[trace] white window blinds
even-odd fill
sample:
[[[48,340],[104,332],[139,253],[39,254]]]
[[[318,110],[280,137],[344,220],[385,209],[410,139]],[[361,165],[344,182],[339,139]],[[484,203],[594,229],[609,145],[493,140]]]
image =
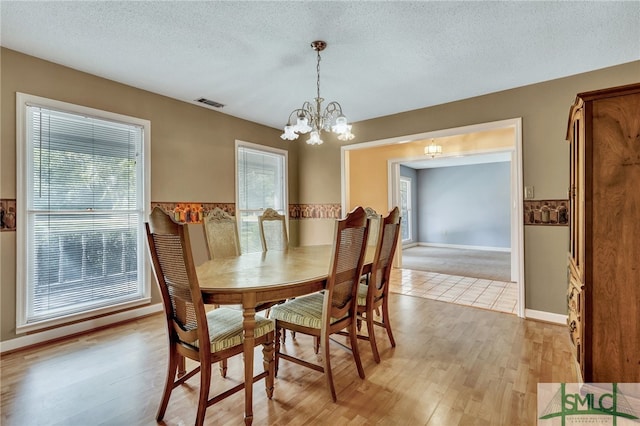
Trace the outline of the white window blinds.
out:
[[[26,251],[25,314],[23,320],[26,324],[88,311],[142,298],[145,292],[144,280],[143,197],[143,174],[141,156],[144,131],[142,126],[123,123],[35,106],[26,106],[26,166],[29,171],[26,176],[27,196],[25,211]]]
[[[237,145],[237,200],[239,223],[240,244],[243,252],[256,252],[262,250],[259,233],[258,218],[266,208],[271,208],[286,216],[287,210],[287,194],[286,151],[269,148],[251,144]]]

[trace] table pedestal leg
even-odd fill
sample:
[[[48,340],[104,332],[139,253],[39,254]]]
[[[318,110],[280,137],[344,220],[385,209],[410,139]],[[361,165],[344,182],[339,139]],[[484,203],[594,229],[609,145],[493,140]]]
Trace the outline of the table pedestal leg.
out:
[[[246,425],[251,425],[253,420],[252,404],[253,384],[254,345],[255,345],[254,331],[255,327],[255,303],[250,301],[244,301],[243,306],[244,352],[245,382],[245,415],[244,419]]]

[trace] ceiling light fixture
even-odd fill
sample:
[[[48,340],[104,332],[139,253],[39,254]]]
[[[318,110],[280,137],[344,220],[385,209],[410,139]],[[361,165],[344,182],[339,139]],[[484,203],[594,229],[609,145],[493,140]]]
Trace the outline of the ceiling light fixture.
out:
[[[435,144],[434,139],[432,139],[431,144],[427,146],[425,146],[424,151],[425,155],[428,155],[432,157],[430,158],[434,158],[438,155],[442,155],[442,146],[440,145]]]
[[[324,100],[320,95],[320,52],[326,48],[327,43],[323,41],[313,41],[310,46],[317,52],[317,97],[311,102],[305,101],[302,107],[291,112],[288,121],[281,138],[287,140],[294,140],[298,138],[299,134],[305,134],[310,132],[310,136],[306,143],[312,145],[318,145],[324,143],[320,136],[322,131],[331,131],[337,134],[338,139],[344,141],[352,140],[354,136],[351,132],[352,125],[348,124],[341,107],[339,103],[334,101],[330,103],[322,110],[322,103]],[[295,117],[296,123],[292,124],[292,117]]]

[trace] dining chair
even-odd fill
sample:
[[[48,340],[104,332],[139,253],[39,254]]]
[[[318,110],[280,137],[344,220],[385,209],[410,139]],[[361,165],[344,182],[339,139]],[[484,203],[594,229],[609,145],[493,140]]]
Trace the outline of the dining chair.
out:
[[[241,256],[241,252],[237,222],[235,217],[230,215],[218,207],[205,212],[203,219],[203,227],[207,244],[208,255],[209,259],[216,258]],[[227,367],[227,360],[225,359],[220,362],[220,372],[222,377],[226,377]],[[242,308],[238,305],[228,306],[238,310]],[[181,362],[179,371],[184,371],[184,366]],[[220,305],[213,305],[217,309]]]
[[[275,210],[271,208],[266,208],[258,218],[260,237],[263,251],[274,250],[286,250],[288,247],[288,239],[285,216],[279,213]]]
[[[357,207],[343,219],[336,221],[332,251],[326,287],[324,291],[300,297],[272,307],[270,317],[276,320],[275,357],[275,371],[277,376],[280,358],[287,360],[312,369],[324,373],[329,391],[334,402],[337,400],[331,369],[329,344],[331,335],[348,328],[350,347],[334,341],[352,352],[360,379],[365,377],[359,354],[356,327],[356,308],[358,285],[363,265],[368,231],[366,214],[362,207]],[[282,329],[313,336],[320,340],[322,365],[315,364],[281,351],[280,334]]]
[[[208,254],[210,259],[215,258],[240,256],[241,252],[236,218],[230,215],[218,207],[215,208],[205,213],[203,220],[205,236],[207,243]]]
[[[200,376],[200,387],[195,425],[202,425],[207,407],[253,384],[240,383],[228,390],[209,398],[209,392],[212,378],[211,369],[212,364],[243,353],[243,316],[241,311],[222,307],[206,313],[192,257],[188,225],[176,223],[157,206],[145,224],[149,249],[156,278],[162,297],[169,340],[169,354],[166,380],[161,401],[156,418],[159,422],[163,419],[173,389],[183,384],[199,372]],[[255,337],[256,346],[263,345],[263,359],[264,371],[254,377],[253,382],[265,378],[265,386],[268,399],[273,395],[275,367],[274,362],[274,321],[256,314]],[[183,375],[177,372],[179,364],[185,357],[200,363],[194,369]]]
[[[369,340],[372,350],[375,363],[381,362],[376,342],[374,326],[379,326],[385,328],[392,347],[396,347],[389,320],[388,304],[389,284],[390,274],[397,245],[400,227],[400,213],[397,206],[385,217],[378,223],[378,239],[368,284],[360,284],[358,289],[357,306],[358,318],[357,323],[364,321],[367,325],[367,335],[357,334],[360,339]],[[380,308],[382,312],[380,321],[374,320],[374,311],[379,314]]]
[[[258,216],[259,232],[263,252],[270,250],[276,250],[283,251],[288,249],[288,239],[285,216],[280,214],[274,209],[270,208],[266,208],[260,216]],[[270,307],[265,312],[266,316],[270,316]],[[283,343],[284,343],[286,334],[282,334]]]

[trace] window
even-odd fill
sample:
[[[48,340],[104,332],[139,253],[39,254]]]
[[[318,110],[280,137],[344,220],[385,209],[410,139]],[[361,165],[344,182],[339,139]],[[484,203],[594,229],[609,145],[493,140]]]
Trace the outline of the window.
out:
[[[411,214],[412,209],[411,206],[411,179],[407,177],[400,177],[400,199],[401,221],[401,234],[402,242],[407,242],[412,241]]]
[[[236,141],[237,177],[237,215],[239,222],[240,245],[243,253],[262,251],[258,225],[258,217],[264,209],[271,208],[286,216],[288,203],[287,198],[287,151]]]
[[[147,171],[149,122],[142,120],[18,93],[17,105],[18,119],[18,207],[17,250],[18,260],[17,283],[17,331],[28,331],[149,302],[149,288],[145,265],[145,239],[144,224],[148,185]]]

